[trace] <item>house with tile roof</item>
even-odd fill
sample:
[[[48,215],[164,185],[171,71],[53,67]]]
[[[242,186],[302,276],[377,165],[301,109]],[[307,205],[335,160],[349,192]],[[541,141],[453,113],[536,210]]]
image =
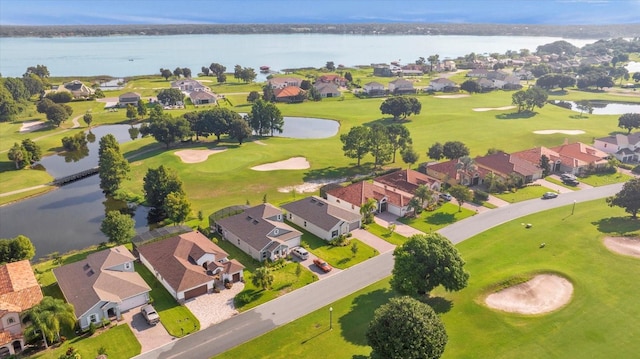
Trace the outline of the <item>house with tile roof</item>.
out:
[[[286,212],[286,218],[291,222],[301,227],[322,239],[328,241],[332,240],[342,235],[345,235],[354,230],[360,228],[362,217],[359,213],[355,213],[346,209],[334,205],[319,197],[313,196],[282,205],[282,207]]]
[[[594,140],[594,146],[595,148],[614,156],[621,162],[636,162],[640,161],[640,132],[636,132],[628,135],[622,134],[617,134],[599,138]]]
[[[580,175],[585,173],[590,166],[596,169],[605,167],[608,163],[609,154],[589,145],[580,142],[570,143],[565,139],[565,143],[562,145],[550,148],[550,150],[555,151],[558,155],[560,159],[560,171],[576,175]]]
[[[538,179],[542,178],[542,170],[540,167],[522,159],[503,152],[498,152],[493,154],[475,158],[474,160],[479,172],[483,172],[486,174],[482,178],[483,180],[487,173],[491,173],[505,180],[515,175],[521,179],[523,184],[530,183]]]
[[[20,318],[21,314],[39,303],[42,299],[43,295],[39,285],[35,277],[31,266],[28,260],[17,261],[0,266],[0,357],[3,357],[19,353],[23,350],[25,345],[23,331],[23,327]]]
[[[150,287],[134,269],[135,258],[124,245],[122,245],[90,254],[83,260],[53,269],[53,273],[66,301],[74,306],[75,315],[81,328],[85,329],[89,327],[91,323],[102,323],[103,319],[121,319],[121,313],[149,302]]]
[[[261,262],[268,260],[276,260],[287,256],[290,249],[300,245],[302,233],[284,222],[284,215],[281,210],[267,203],[246,209],[235,215],[216,220],[213,227],[223,238],[239,248],[253,258]]]
[[[177,301],[181,303],[195,297],[212,292],[215,286],[221,286],[225,282],[238,282],[244,279],[243,274],[244,266],[235,259],[228,260],[228,254],[204,235],[197,231],[192,231],[167,238],[134,245],[141,263],[151,271],[158,280]]]
[[[557,172],[561,171],[561,160],[560,155],[556,152],[548,148],[544,147],[537,147],[529,149],[512,153],[511,156],[527,162],[530,164],[537,166],[540,166],[542,156],[546,156],[549,161],[549,167],[550,172]]]
[[[345,78],[339,75],[335,74],[328,74],[320,76],[316,81],[316,84],[321,83],[331,83],[337,86],[343,87],[347,85],[348,80]]]
[[[380,187],[369,181],[362,181],[343,187],[331,189],[326,191],[327,201],[335,205],[356,213],[360,214],[360,208],[370,199],[376,200],[375,213],[388,212],[400,217],[410,212],[409,203],[413,196],[408,196],[388,188]]]
[[[290,103],[297,102],[302,102],[305,98],[305,91],[299,87],[295,86],[286,86],[286,87],[274,90],[275,101],[280,102]]]
[[[437,192],[441,191],[441,181],[425,174],[411,169],[402,169],[374,178],[372,183],[378,186],[387,188],[409,197],[413,197],[418,187],[424,185],[430,189]]]
[[[480,184],[482,179],[487,172],[484,168],[477,167],[475,172],[469,173],[463,173],[458,170],[457,166],[459,161],[456,158],[448,161],[427,163],[420,166],[420,171],[442,182],[451,185],[455,185],[460,184],[470,186]]]

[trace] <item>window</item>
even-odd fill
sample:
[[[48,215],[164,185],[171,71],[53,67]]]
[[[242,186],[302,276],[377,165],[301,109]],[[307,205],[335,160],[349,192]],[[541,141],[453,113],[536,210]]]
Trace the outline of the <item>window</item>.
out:
[[[126,264],[125,262],[124,268],[127,269],[131,269],[131,264],[132,263],[128,262]]]
[[[278,235],[279,234],[279,230],[277,229],[278,228],[274,229],[274,235]]]
[[[11,324],[15,323],[15,318],[12,317],[8,318],[7,323],[7,324]]]
[[[89,317],[89,323],[96,323],[98,322],[98,318],[97,314],[91,314]]]
[[[240,239],[237,239],[237,243],[239,247],[240,244]]]
[[[292,215],[290,212],[289,214],[289,218],[291,221],[292,217]]]
[[[332,231],[332,235],[331,233],[332,238],[334,238],[338,236],[338,230],[336,230]]]
[[[304,222],[304,227],[308,226],[307,225],[307,223],[305,220]]]

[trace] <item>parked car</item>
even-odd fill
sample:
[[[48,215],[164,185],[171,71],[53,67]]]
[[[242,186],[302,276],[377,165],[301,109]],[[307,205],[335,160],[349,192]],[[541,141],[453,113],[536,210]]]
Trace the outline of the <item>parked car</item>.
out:
[[[579,184],[580,182],[574,179],[566,179],[562,181],[564,182],[563,183],[567,185],[574,186],[580,185]]]
[[[453,197],[448,193],[442,193],[438,196],[442,199],[446,201],[451,201]]]
[[[321,259],[317,258],[313,260],[313,263],[318,267],[324,272],[326,273],[331,271],[332,269],[332,267],[325,261]]]
[[[555,192],[547,192],[543,194],[542,198],[545,199],[550,199],[555,198],[559,195]]]
[[[309,255],[309,252],[305,249],[301,247],[296,247],[291,250],[291,253],[296,256],[303,260],[304,260],[308,259]]]
[[[568,180],[576,180],[577,182],[577,177],[575,175],[568,173],[564,173],[560,175],[561,180],[565,181]]]
[[[156,311],[155,310],[152,305],[148,304],[143,306],[142,305],[141,312],[146,321],[149,325],[156,325],[159,321],[160,323],[160,318]]]

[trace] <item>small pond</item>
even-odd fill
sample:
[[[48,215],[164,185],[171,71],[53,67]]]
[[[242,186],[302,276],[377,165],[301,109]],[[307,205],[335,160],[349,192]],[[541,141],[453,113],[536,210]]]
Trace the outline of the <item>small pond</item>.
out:
[[[297,117],[284,117],[283,133],[274,135],[278,137],[299,138],[312,138],[316,139],[332,137],[337,134],[340,126],[338,121],[322,119]]]
[[[301,117],[297,117],[283,116],[284,124],[282,133],[274,133],[274,137],[301,138],[299,139],[309,138],[318,139],[331,137],[337,134],[340,126],[339,121],[324,119]],[[247,113],[238,113],[243,117],[247,115]]]
[[[120,144],[132,140],[129,133],[130,125],[106,125],[97,127],[85,132],[89,140],[87,145],[87,149],[83,151],[65,152],[58,154],[45,157],[39,162],[47,172],[55,178],[66,176],[92,168],[98,165],[98,156],[99,142],[102,137],[108,134],[112,134]]]
[[[595,101],[591,101],[591,105],[593,109],[592,115],[621,115],[627,113],[640,113],[640,103],[621,103],[613,102]],[[581,112],[578,108],[576,102],[570,101],[563,101],[569,103],[570,103],[572,107],[571,110],[577,112]],[[582,111],[584,113],[586,111]]]

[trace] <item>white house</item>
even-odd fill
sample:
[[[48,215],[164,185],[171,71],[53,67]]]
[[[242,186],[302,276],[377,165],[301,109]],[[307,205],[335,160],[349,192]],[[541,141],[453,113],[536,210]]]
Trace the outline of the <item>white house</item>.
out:
[[[370,82],[366,84],[363,86],[363,90],[366,94],[370,96],[383,95],[385,94],[385,88],[383,84],[373,81],[375,82]]]
[[[412,82],[402,78],[399,78],[389,83],[389,91],[393,93],[399,94],[406,93],[415,93],[415,90]]]
[[[290,221],[310,232],[318,237],[328,241],[350,232],[360,227],[361,223],[361,214],[336,206],[321,198],[313,196],[283,205],[282,208],[287,211],[286,218]]]
[[[443,91],[446,89],[452,88],[456,86],[456,83],[446,78],[438,78],[433,80],[429,83],[428,90],[433,91]]]
[[[640,131],[629,135],[619,134],[612,135],[600,138],[594,140],[594,147],[606,153],[614,155],[619,160],[623,162],[636,162],[640,161]]]

